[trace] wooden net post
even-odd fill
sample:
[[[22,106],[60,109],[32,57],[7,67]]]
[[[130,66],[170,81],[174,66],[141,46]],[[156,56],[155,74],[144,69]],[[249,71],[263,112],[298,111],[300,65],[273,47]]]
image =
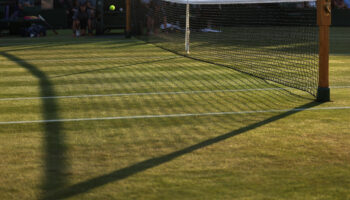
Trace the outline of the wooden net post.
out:
[[[125,34],[127,38],[130,38],[131,36],[131,0],[125,0],[126,2],[126,23]]]
[[[317,23],[319,27],[319,79],[317,97],[317,101],[322,102],[330,101],[329,75],[329,27],[331,24],[331,0],[317,0]]]

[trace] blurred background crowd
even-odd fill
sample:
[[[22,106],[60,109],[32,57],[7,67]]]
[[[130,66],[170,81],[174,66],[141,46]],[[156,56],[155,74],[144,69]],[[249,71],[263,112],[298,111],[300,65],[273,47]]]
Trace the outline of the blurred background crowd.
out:
[[[100,12],[106,12],[96,9],[97,4],[102,2],[107,5],[113,3],[117,5],[120,4],[125,4],[125,0],[44,0],[0,0],[0,35],[3,30],[9,29],[11,33],[20,33],[25,36],[30,36],[31,34],[27,31],[28,26],[32,26],[34,22],[40,20],[36,17],[40,14],[45,17],[47,22],[56,28],[72,29],[73,36],[88,35],[92,35],[99,31],[97,24],[98,19],[101,24],[100,28],[100,32],[108,28],[105,24],[121,24],[125,18],[121,16],[126,14],[123,9],[118,9],[108,16],[102,21]],[[332,0],[332,8],[343,12],[343,13],[336,17],[335,24],[339,24],[338,21],[343,23],[349,22],[350,25],[350,0]],[[312,8],[316,7],[316,2],[305,2],[298,4],[298,7],[303,8]],[[44,29],[49,27],[41,24],[33,29],[40,29],[39,33],[35,33],[34,36],[41,36]],[[159,0],[130,0],[133,1],[139,1],[147,7],[152,7],[147,5],[151,5],[153,1],[161,1]],[[144,20],[145,25],[150,24],[151,20]],[[101,9],[105,9],[108,15],[108,7],[106,7]],[[343,11],[348,12],[345,15]],[[27,20],[24,23],[23,20]],[[114,27],[119,27],[115,25]]]

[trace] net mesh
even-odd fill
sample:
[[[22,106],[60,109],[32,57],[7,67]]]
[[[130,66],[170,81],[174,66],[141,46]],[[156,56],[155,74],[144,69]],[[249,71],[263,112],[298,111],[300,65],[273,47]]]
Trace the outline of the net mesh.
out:
[[[313,2],[300,2],[258,3],[237,4],[233,3],[217,4],[189,4],[188,10],[182,1],[154,1],[134,1],[132,11],[133,31],[139,38],[169,51],[195,59],[234,69],[267,80],[273,81],[283,85],[303,90],[315,96],[317,91],[318,73],[318,29],[316,25],[316,9]],[[186,40],[186,12],[188,15],[189,40]],[[189,52],[186,52],[186,44],[188,44]]]

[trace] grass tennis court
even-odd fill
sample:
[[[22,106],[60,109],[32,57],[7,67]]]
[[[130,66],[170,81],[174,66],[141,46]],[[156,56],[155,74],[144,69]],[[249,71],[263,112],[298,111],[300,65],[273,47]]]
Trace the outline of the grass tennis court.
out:
[[[23,38],[0,38],[0,199],[350,199],[350,28],[332,28],[331,33],[330,78],[332,102],[320,104],[314,102],[314,97],[306,93],[247,75],[230,69],[180,56],[135,39],[125,39],[119,36],[75,38],[64,32],[57,36],[33,39]]]

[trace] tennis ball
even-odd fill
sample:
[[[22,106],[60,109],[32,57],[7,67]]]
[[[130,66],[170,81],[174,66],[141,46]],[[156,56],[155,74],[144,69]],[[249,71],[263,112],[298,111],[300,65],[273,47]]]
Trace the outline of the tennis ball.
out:
[[[114,11],[116,9],[115,5],[110,5],[109,8],[110,11]]]

